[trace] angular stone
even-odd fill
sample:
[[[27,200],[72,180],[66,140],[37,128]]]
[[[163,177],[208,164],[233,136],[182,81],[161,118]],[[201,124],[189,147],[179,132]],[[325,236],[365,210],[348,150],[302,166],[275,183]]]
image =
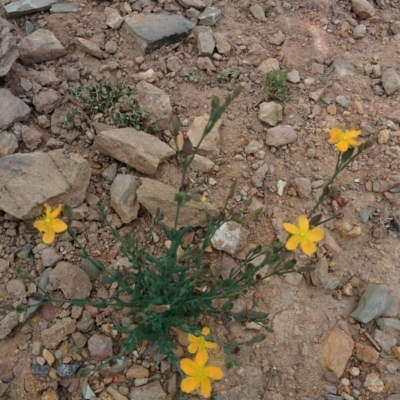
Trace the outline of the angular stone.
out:
[[[0,320],[0,340],[2,340],[7,337],[18,324],[19,322],[19,316],[20,316],[17,312],[13,311],[11,311]]]
[[[5,89],[0,89],[0,130],[6,129],[13,125],[16,122],[28,120],[30,112],[30,108],[21,100],[13,95],[9,90]]]
[[[348,360],[351,356],[353,351],[354,345],[352,338],[340,329],[335,327],[326,333],[319,348],[319,358],[322,365],[335,373],[338,378],[343,374]]]
[[[220,9],[213,7],[208,7],[199,15],[198,19],[200,25],[211,26],[215,25],[219,20],[222,16],[222,13]]]
[[[20,59],[24,65],[29,65],[58,59],[66,55],[66,50],[63,46],[51,31],[43,29],[38,29],[31,34],[20,41],[18,48],[20,55]]]
[[[44,134],[33,127],[23,125],[22,128],[22,138],[25,145],[28,149],[32,151],[36,149],[42,142],[44,138]]]
[[[269,146],[277,147],[289,144],[295,142],[297,139],[297,134],[295,130],[289,125],[283,125],[276,127],[268,129],[267,130],[265,143]]]
[[[359,361],[372,364],[376,364],[379,358],[379,352],[370,346],[367,346],[360,343],[355,343],[355,348],[356,356]]]
[[[215,158],[219,155],[222,145],[222,138],[220,132],[220,128],[222,120],[220,118],[214,126],[203,141],[198,151],[198,154],[211,158]],[[195,118],[187,134],[188,138],[194,147],[196,147],[200,141],[203,135],[203,133],[209,119],[208,113],[203,115]]]
[[[43,90],[37,94],[33,96],[33,103],[37,111],[41,113],[48,114],[55,110],[61,103],[61,98],[60,93],[51,88],[47,90]]]
[[[247,243],[247,239],[249,235],[249,231],[241,226],[241,225],[233,221],[230,221],[223,224],[215,233],[211,240],[211,243],[213,247],[219,250],[226,252],[231,255],[235,255],[237,253],[245,247]]]
[[[183,6],[185,8],[205,9],[206,5],[202,0],[178,0],[179,4]]]
[[[293,181],[293,185],[300,198],[302,198],[306,199],[310,197],[311,191],[312,190],[311,186],[311,182],[309,178],[305,178],[299,177],[300,178],[295,178]]]
[[[97,44],[93,42],[86,39],[77,37],[75,40],[76,48],[95,57],[100,59],[104,58],[104,53]]]
[[[260,5],[256,4],[249,7],[250,11],[254,18],[259,21],[265,21],[266,19],[264,10]]]
[[[214,34],[214,38],[216,43],[216,47],[219,54],[224,55],[229,55],[231,51],[231,46],[225,36],[220,33],[216,32]]]
[[[198,57],[197,60],[197,67],[201,70],[209,71],[213,72],[216,71],[216,68],[213,63],[210,59],[209,57]]]
[[[106,25],[113,29],[119,29],[123,22],[124,22],[124,18],[122,17],[117,9],[106,7],[105,9],[106,19]]]
[[[190,168],[195,171],[206,173],[211,171],[215,165],[215,163],[206,157],[196,154],[191,164]]]
[[[136,387],[132,387],[130,393],[130,400],[165,400],[167,394],[163,390],[159,381],[150,383],[144,386]]]
[[[169,96],[162,90],[146,82],[142,81],[136,85],[137,94],[136,97],[139,107],[146,111],[146,124],[150,126],[153,125],[157,125],[161,130],[168,129],[172,114],[172,109]]]
[[[0,77],[6,75],[10,70],[12,66],[19,56],[19,53],[17,47],[17,40],[15,36],[11,32],[14,28],[12,24],[5,20],[0,17]]]
[[[375,14],[375,10],[373,6],[366,0],[352,0],[352,8],[353,10],[357,15],[360,19],[368,19],[374,16]]]
[[[50,290],[54,291],[57,290],[61,290],[66,299],[81,298],[86,298],[89,296],[92,289],[92,285],[88,276],[84,271],[74,264],[66,262],[59,262],[49,275],[50,286]]]
[[[398,90],[400,89],[400,77],[392,68],[388,68],[383,72],[382,77],[382,85],[385,91],[388,96],[393,94]]]
[[[264,143],[254,140],[253,139],[250,143],[249,142],[245,148],[245,153],[248,154],[253,154],[262,149],[264,145],[262,144]]]
[[[389,353],[392,347],[396,346],[397,341],[395,337],[390,336],[384,332],[378,329],[375,332],[374,337],[379,346],[386,352]]]
[[[280,68],[279,62],[277,59],[273,58],[268,58],[262,62],[259,66],[258,69],[262,74],[266,74],[266,73],[271,71],[274,70],[278,71]]]
[[[0,135],[0,158],[9,155],[13,154],[18,147],[18,141],[15,135],[11,133],[7,132],[1,132]]]
[[[108,336],[97,334],[93,334],[88,341],[88,347],[90,354],[91,358],[96,361],[103,361],[112,357],[113,353],[112,348],[112,339]]]
[[[40,252],[40,254],[43,266],[47,268],[48,267],[52,267],[57,263],[62,260],[63,256],[54,249],[54,247],[47,247]]]
[[[359,39],[360,39],[366,36],[366,31],[367,33],[366,26],[362,24],[359,24],[354,28],[352,33],[354,38]]]
[[[126,373],[126,377],[129,379],[134,379],[147,378],[149,375],[149,370],[139,365],[135,364],[133,364],[128,370]]]
[[[81,8],[76,6],[76,5],[68,3],[56,3],[58,4],[53,4],[50,10],[50,13],[69,13],[80,12],[81,10]]]
[[[179,191],[173,187],[151,179],[145,178],[141,178],[142,184],[137,191],[137,197],[141,205],[142,205],[155,217],[158,207],[164,216],[163,223],[170,227],[172,227],[174,223],[176,210],[176,205],[175,196]],[[187,226],[197,227],[199,226],[203,227],[207,225],[207,220],[206,209],[210,213],[211,219],[218,215],[218,210],[210,204],[206,203],[201,203],[193,201],[188,201],[181,209],[178,221],[178,227]]]
[[[373,319],[383,314],[390,305],[393,300],[389,293],[382,288],[378,285],[374,284],[370,284],[365,291],[360,300],[357,309],[350,316],[363,323],[367,323]]]
[[[215,43],[214,38],[212,33],[208,32],[200,32],[197,36],[197,41],[198,55],[201,56],[210,56],[213,54],[215,47]]]
[[[331,79],[334,78],[342,79],[343,77],[350,76],[354,75],[354,68],[347,60],[343,59],[335,59],[332,64],[332,65],[327,74]]]
[[[141,131],[138,131],[133,128],[123,128],[104,131],[97,135],[94,141],[95,146],[103,153],[109,155],[118,160],[128,165],[145,174],[154,175],[160,163],[161,163],[176,153],[166,144],[154,136]]]
[[[268,41],[269,39],[269,43],[270,43],[277,46],[281,45],[284,41],[285,39],[285,35],[280,31],[279,31],[273,35],[269,36]]]
[[[263,187],[265,177],[268,171],[268,166],[267,164],[263,164],[261,167],[260,166],[252,177],[252,182],[255,187],[259,188]]]
[[[170,13],[164,12],[162,13],[140,14],[132,14],[125,17],[125,24],[133,36],[142,51],[147,54],[167,44],[172,44],[178,42],[183,39],[186,35],[195,25],[188,20],[180,16]]]
[[[384,391],[385,389],[384,383],[382,381],[376,373],[371,373],[367,375],[364,383],[364,387],[369,391],[375,393],[380,393]]]
[[[65,157],[62,150],[55,150],[47,153],[37,152],[29,154],[14,154],[0,159],[0,209],[20,219],[30,219],[36,217],[43,212],[43,203],[49,202],[53,205],[61,203],[74,207],[81,203],[85,198],[87,189],[90,179],[91,171],[88,162],[80,155],[72,153]]]
[[[181,70],[182,66],[182,62],[179,58],[179,57],[174,56],[167,58],[167,66],[168,70],[174,72],[178,72]]]
[[[260,104],[259,109],[259,114],[258,116],[261,121],[266,123],[271,126],[275,126],[279,121],[282,121],[283,117],[283,109],[281,105],[277,103],[273,102],[264,102]]]
[[[19,0],[19,1],[8,4],[4,6],[7,17],[11,18],[15,18],[21,16],[49,10],[52,5],[58,2],[58,0]]]
[[[393,329],[400,331],[400,320],[399,320],[392,318],[380,318],[376,320],[377,325],[380,327],[385,327]]]
[[[41,335],[43,342],[44,346],[49,349],[55,349],[62,340],[68,335],[73,333],[76,329],[76,325],[75,321],[71,318],[63,318],[65,319],[55,321],[57,322],[49,328],[42,331]]]
[[[136,81],[144,81],[150,83],[158,81],[158,78],[154,70],[153,69],[149,69],[146,71],[133,74],[132,73],[132,78]]]
[[[288,73],[288,81],[292,83],[299,83],[300,81],[300,76],[298,71],[297,70],[293,70]]]
[[[111,207],[115,210],[123,223],[128,223],[137,218],[137,216],[139,209],[139,203],[136,197],[136,189],[140,186],[140,182],[138,179],[131,175],[118,174],[112,183],[110,191],[111,198],[110,203]]]

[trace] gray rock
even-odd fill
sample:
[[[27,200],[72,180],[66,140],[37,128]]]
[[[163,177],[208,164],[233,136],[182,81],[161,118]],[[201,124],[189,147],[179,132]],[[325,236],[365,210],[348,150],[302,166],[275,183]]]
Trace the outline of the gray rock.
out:
[[[33,96],[33,100],[32,101],[37,111],[41,113],[48,114],[55,110],[56,108],[60,106],[61,102],[61,97],[58,91],[51,89],[41,91],[37,94]]]
[[[157,125],[161,130],[169,128],[169,124],[172,116],[172,109],[169,96],[162,90],[147,82],[141,81],[136,86],[137,93],[136,97],[139,107],[146,111],[146,123],[148,126]]]
[[[219,250],[226,252],[231,255],[235,254],[244,248],[247,243],[247,239],[249,235],[249,231],[236,222],[230,221],[223,224],[215,233],[211,240],[211,243],[213,247]]]
[[[19,1],[8,4],[4,6],[4,9],[8,18],[15,18],[20,16],[27,15],[43,11],[49,10],[52,5],[56,3],[59,0],[19,0]]]
[[[106,168],[102,174],[102,176],[106,178],[109,183],[112,183],[116,177],[118,164],[117,163],[113,163],[108,167]]]
[[[178,72],[181,70],[182,66],[182,62],[179,58],[179,57],[174,56],[167,58],[167,66],[168,70],[174,72]]]
[[[285,280],[288,283],[293,286],[297,286],[301,283],[303,279],[303,275],[299,273],[291,273],[286,275]]]
[[[68,379],[72,377],[80,367],[80,365],[78,364],[62,364],[62,363],[57,365],[57,369],[56,370],[57,374],[59,377]]]
[[[365,291],[360,300],[357,309],[350,315],[355,319],[363,323],[367,323],[373,319],[383,314],[390,305],[394,299],[390,296],[391,295],[378,285],[374,284],[370,284]]]
[[[54,247],[47,247],[40,252],[42,263],[44,267],[52,267],[62,260],[63,256],[59,253],[56,251]]]
[[[128,358],[121,356],[117,358],[115,359],[117,360],[112,360],[112,363],[106,363],[101,366],[100,371],[101,376],[113,376],[121,373],[132,365],[132,360]]]
[[[187,18],[192,19],[196,18],[196,20],[201,13],[199,10],[192,8],[188,8],[190,9],[187,9],[185,14]]]
[[[198,154],[211,158],[215,158],[219,155],[222,145],[222,138],[220,132],[220,128],[222,120],[220,119],[214,126],[212,130],[208,134],[199,147]],[[208,113],[203,115],[195,118],[187,134],[188,138],[194,147],[197,147],[203,135],[203,133],[209,119]]]
[[[391,394],[393,395],[389,395],[386,400],[400,400],[400,394]]]
[[[375,10],[373,6],[366,0],[352,0],[352,8],[359,18],[364,19],[368,19],[374,16],[375,14]]]
[[[111,198],[110,203],[111,207],[117,212],[123,223],[128,223],[137,218],[138,212],[140,207],[136,197],[136,191],[140,185],[140,181],[138,179],[131,175],[118,174],[111,186],[110,193]]]
[[[325,88],[322,88],[310,93],[309,96],[314,102],[318,102],[321,98],[325,92]]]
[[[0,135],[0,158],[9,155],[13,154],[18,147],[18,141],[14,134],[7,132],[1,132]]]
[[[295,142],[297,139],[297,134],[295,130],[289,125],[283,125],[273,128],[267,129],[266,138],[266,142],[265,140],[266,145],[271,146],[277,147],[289,144]]]
[[[366,36],[366,26],[362,24],[359,24],[354,28],[352,33],[354,38],[359,39],[360,39]]]
[[[124,22],[124,18],[122,17],[117,9],[107,7],[105,8],[106,22],[107,26],[108,26],[113,29],[119,29],[123,22]]]
[[[73,333],[76,329],[76,325],[75,321],[71,318],[65,318],[56,321],[50,328],[46,329],[41,332],[41,337],[43,341],[44,346],[49,349],[55,349],[58,345],[64,338],[66,336]]]
[[[99,334],[93,334],[88,341],[88,347],[90,354],[91,358],[96,361],[103,361],[112,357],[113,353],[112,346],[112,341],[111,337]]]
[[[376,341],[383,350],[389,353],[391,352],[391,348],[395,346],[397,341],[395,337],[390,336],[384,332],[378,329],[376,331],[375,329],[374,337]]]
[[[336,102],[344,108],[346,109],[349,108],[349,101],[342,95],[340,95],[336,97]]]
[[[400,331],[400,321],[396,319],[392,318],[380,318],[376,320],[376,322],[379,327],[385,327],[393,329],[398,330]]]
[[[53,291],[57,290],[61,290],[66,299],[81,298],[85,298],[89,296],[92,288],[92,285],[87,274],[80,268],[74,264],[66,262],[59,262],[49,275],[49,290]]]
[[[31,367],[32,370],[32,374],[38,376],[48,376],[48,375],[50,371],[50,366],[48,365],[41,365],[37,363],[33,363]]]
[[[35,27],[33,23],[28,20],[26,20],[25,23],[25,31],[27,36],[31,34],[35,31]]]
[[[260,104],[258,117],[261,121],[266,123],[271,126],[275,126],[279,121],[282,121],[283,117],[283,109],[281,105],[277,103],[273,102],[264,102]]]
[[[308,199],[310,196],[312,188],[311,186],[311,182],[309,178],[305,178],[299,177],[300,178],[295,178],[293,182],[293,185],[300,198]]]
[[[141,178],[142,183],[137,192],[137,197],[141,205],[147,209],[154,217],[158,208],[159,208],[164,217],[163,223],[172,228],[175,219],[176,205],[175,196],[178,190],[173,187],[151,179],[145,178]],[[186,226],[190,226],[194,227],[201,226],[203,227],[207,225],[207,218],[206,209],[210,214],[211,218],[214,218],[218,213],[218,209],[207,203],[200,203],[193,201],[191,201],[182,206],[178,222],[178,227]]]
[[[85,271],[91,281],[95,280],[98,276],[100,273],[99,269],[88,259],[87,258],[83,258],[82,260],[82,264]]]
[[[130,400],[165,400],[167,394],[163,390],[159,381],[150,383],[144,386],[136,387],[132,387],[130,393]]]
[[[347,60],[343,59],[335,59],[332,64],[332,65],[327,74],[330,78],[336,78],[340,79],[347,76],[351,76],[354,75],[354,68]]]
[[[221,33],[215,32],[214,34],[214,38],[216,43],[216,47],[219,54],[224,55],[229,55],[231,51],[231,46],[226,38]]]
[[[400,33],[400,21],[396,21],[392,23],[390,27],[393,34],[395,35]]]
[[[398,90],[400,89],[400,77],[392,68],[388,68],[383,72],[382,77],[382,85],[385,91],[388,96],[393,94]]]
[[[82,38],[77,37],[76,39],[75,37],[75,44],[77,49],[84,52],[89,54],[97,58],[101,59],[104,57],[104,53],[97,44],[89,40]]]
[[[197,41],[198,55],[201,56],[210,56],[213,54],[215,47],[215,43],[213,35],[211,32],[200,32],[197,36]]]
[[[0,320],[0,340],[2,340],[7,337],[18,324],[20,315],[16,312],[15,311],[11,311]]]
[[[30,112],[30,108],[21,100],[13,95],[9,90],[5,89],[0,89],[0,129],[3,130],[8,128],[17,122],[28,120]]]
[[[268,38],[269,43],[270,43],[277,46],[281,45],[284,41],[285,39],[285,35],[280,31],[279,31],[273,35],[270,35]]]
[[[103,153],[109,155],[118,160],[128,165],[145,174],[154,175],[160,163],[161,163],[176,153],[166,144],[154,136],[141,131],[138,131],[133,128],[123,128],[104,131],[97,135],[94,141],[95,146]]]
[[[54,3],[50,9],[50,13],[69,13],[80,12],[81,10],[81,8],[76,6],[76,5],[68,3],[56,3],[55,5]]]
[[[292,83],[299,83],[300,81],[300,76],[298,71],[297,70],[293,70],[288,73],[288,81]]]
[[[264,143],[254,140],[252,140],[245,148],[245,153],[248,154],[253,154],[262,149],[264,145],[262,144]]]
[[[268,166],[267,164],[263,164],[261,167],[260,166],[252,177],[252,182],[254,186],[258,188],[262,188],[264,183],[265,177],[268,171]]]
[[[264,10],[260,5],[256,4],[255,5],[251,5],[249,9],[254,18],[259,21],[265,21],[266,19]]]
[[[341,281],[341,275],[337,276],[328,273],[328,263],[325,257],[322,257],[317,263],[314,270],[310,273],[311,279],[314,285],[318,287],[321,287],[325,289],[334,290],[340,285]]]
[[[15,36],[11,33],[14,27],[7,21],[1,18],[0,19],[0,76],[5,76],[10,70],[12,66],[19,56],[19,53],[17,47],[17,40]]]
[[[58,59],[66,55],[66,50],[51,31],[42,29],[39,29],[34,32],[20,41],[18,48],[20,55],[20,59],[24,65],[29,65]]]
[[[21,280],[15,279],[11,279],[6,285],[7,293],[11,295],[20,301],[20,302],[24,300],[26,293],[25,285]]]
[[[220,9],[213,7],[206,7],[206,9],[200,14],[198,18],[199,22],[200,25],[211,26],[215,25],[219,20],[222,16],[222,13]]]
[[[22,125],[22,139],[25,145],[28,149],[32,151],[36,149],[43,142],[44,138],[44,134],[40,131],[33,127]]]
[[[91,171],[88,163],[80,154],[72,153],[65,157],[62,150],[55,150],[47,153],[38,152],[27,154],[16,154],[0,158],[0,209],[20,219],[31,219],[43,212],[43,204],[50,201],[51,205],[62,203],[74,207],[81,203],[85,198],[90,179]]]
[[[131,33],[142,51],[147,54],[159,48],[164,45],[176,43],[183,39],[186,35],[195,25],[188,20],[180,16],[174,14],[163,12],[164,13],[140,14],[131,14],[125,17],[125,25]]]
[[[185,8],[205,9],[206,5],[202,0],[178,0],[179,4],[183,6]]]
[[[191,164],[190,168],[196,171],[204,173],[210,172],[214,167],[215,163],[206,157],[196,154]]]
[[[197,62],[197,67],[201,70],[209,71],[214,72],[216,71],[216,68],[212,61],[211,61],[209,57],[198,57]]]

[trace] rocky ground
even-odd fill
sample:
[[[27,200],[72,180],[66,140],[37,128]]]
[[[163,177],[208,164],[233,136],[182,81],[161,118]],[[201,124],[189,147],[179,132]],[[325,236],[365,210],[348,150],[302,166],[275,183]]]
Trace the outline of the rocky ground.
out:
[[[88,297],[93,300],[110,297],[117,287],[103,284],[97,270],[79,258],[79,249],[65,232],[47,247],[32,224],[48,200],[53,206],[61,202],[72,207],[73,227],[90,254],[112,269],[126,261],[119,255],[118,244],[100,219],[95,206],[100,199],[105,205],[110,224],[123,232],[144,235],[159,205],[170,222],[173,211],[172,195],[179,186],[180,172],[171,138],[171,117],[180,117],[183,133],[196,145],[206,120],[213,94],[223,97],[243,82],[245,89],[204,143],[189,175],[191,189],[205,192],[209,209],[221,206],[232,181],[238,182],[233,202],[239,209],[253,195],[255,205],[265,207],[265,215],[243,227],[242,240],[236,243],[214,241],[214,250],[209,256],[213,265],[234,266],[253,245],[266,245],[276,237],[285,241],[282,221],[294,221],[311,208],[332,173],[336,157],[335,149],[327,143],[329,128],[362,129],[362,140],[375,135],[379,143],[356,161],[339,177],[338,183],[348,204],[342,208],[343,218],[324,224],[326,236],[315,257],[297,256],[301,266],[316,266],[314,272],[267,279],[234,303],[235,311],[246,310],[256,298],[258,310],[268,313],[272,331],[264,342],[242,348],[237,358],[241,365],[227,371],[224,379],[214,385],[214,400],[317,399],[400,399],[400,303],[399,186],[400,118],[399,105],[400,3],[396,0],[271,0],[255,3],[239,0],[154,0],[57,3],[53,0],[35,0],[10,3],[2,0],[0,46],[0,300],[4,304],[31,303],[36,287],[17,278],[16,270],[22,267],[58,298]],[[68,304],[43,307],[31,316],[0,310],[0,399],[44,399],[171,400],[179,397],[179,373],[147,343],[114,365],[106,365],[85,379],[78,377],[78,369],[91,367],[119,352],[123,340],[113,326],[131,323],[128,317],[88,306],[83,309]],[[135,104],[146,112],[146,120],[125,111],[121,93],[115,100],[126,118],[137,118],[138,130],[122,127],[114,103],[100,109],[86,107],[76,88],[110,81],[121,88],[136,85]],[[288,71],[290,100],[284,103],[266,98],[262,83],[264,74],[272,69]],[[220,341],[240,341],[252,338],[255,325],[204,321]],[[201,241],[205,215],[196,203],[179,222],[195,226],[193,241]],[[158,256],[167,243],[159,228],[149,250]],[[343,205],[333,202],[322,207],[325,216],[331,216]],[[213,360],[222,365],[223,354],[216,352]],[[183,341],[176,350],[180,356],[185,354]],[[195,395],[181,398],[195,400]]]

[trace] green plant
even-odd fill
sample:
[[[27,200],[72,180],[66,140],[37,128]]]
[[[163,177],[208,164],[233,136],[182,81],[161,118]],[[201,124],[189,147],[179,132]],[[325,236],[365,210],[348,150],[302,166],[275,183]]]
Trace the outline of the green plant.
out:
[[[187,72],[189,73],[184,73],[183,72],[182,77],[185,82],[194,82],[196,81],[196,77],[195,76],[192,72]]]
[[[263,80],[264,91],[266,98],[276,99],[283,102],[286,102],[290,100],[290,93],[289,88],[284,84],[288,81],[288,76],[285,71],[277,70],[273,70],[266,73]]]
[[[236,71],[232,70],[224,70],[216,75],[216,80],[220,83],[227,80],[231,77],[236,77],[237,75]]]

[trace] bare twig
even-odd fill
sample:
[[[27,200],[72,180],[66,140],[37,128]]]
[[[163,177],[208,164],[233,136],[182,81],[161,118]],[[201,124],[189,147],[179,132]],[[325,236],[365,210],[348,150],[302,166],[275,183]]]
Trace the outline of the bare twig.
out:
[[[261,400],[266,400],[267,398],[268,390],[273,376],[274,372],[276,369],[275,365],[274,365],[271,370],[271,372],[267,383],[266,388],[264,392],[264,394]]]

